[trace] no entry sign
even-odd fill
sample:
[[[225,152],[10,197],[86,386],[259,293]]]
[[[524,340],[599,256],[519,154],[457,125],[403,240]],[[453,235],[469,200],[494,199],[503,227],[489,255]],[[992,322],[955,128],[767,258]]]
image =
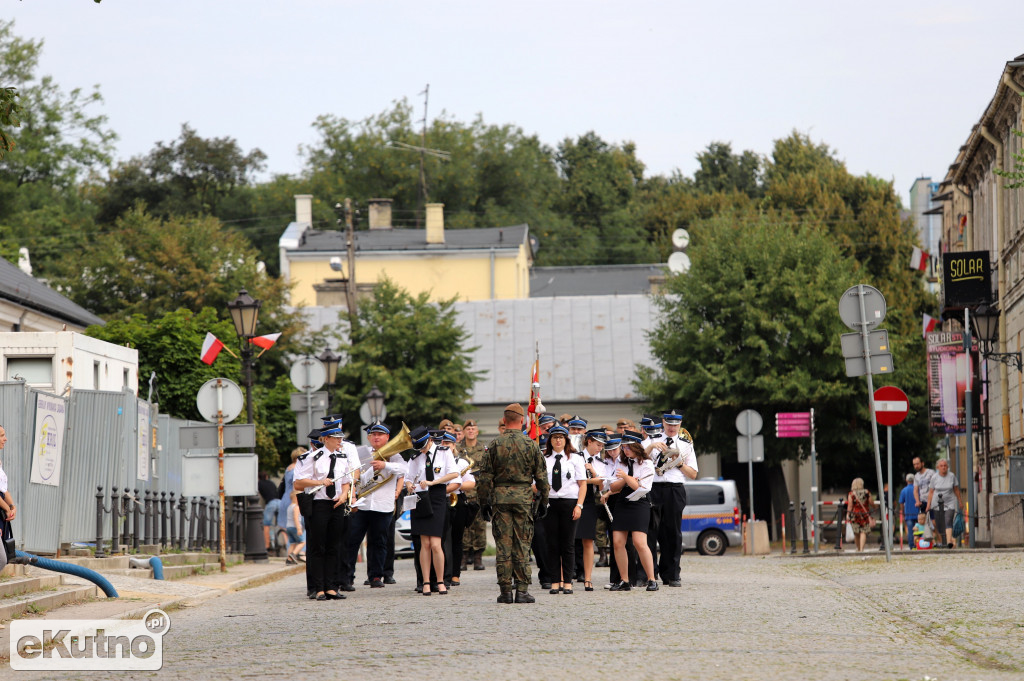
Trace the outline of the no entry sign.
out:
[[[878,424],[886,426],[894,426],[900,424],[907,416],[909,409],[909,402],[905,393],[899,388],[892,386],[880,387],[874,392],[875,410],[875,416]]]

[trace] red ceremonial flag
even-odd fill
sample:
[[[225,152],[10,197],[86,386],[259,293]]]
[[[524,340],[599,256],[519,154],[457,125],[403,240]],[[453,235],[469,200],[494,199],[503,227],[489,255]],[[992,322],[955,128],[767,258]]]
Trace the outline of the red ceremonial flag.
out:
[[[923,271],[927,269],[928,263],[930,257],[928,253],[914,246],[910,261],[910,269],[914,270]]]
[[[529,430],[528,437],[533,440],[537,440],[539,436],[538,416],[536,412],[537,401],[538,401],[534,386],[539,384],[539,359],[534,362],[531,373],[531,396],[528,408],[529,418]]]
[[[928,333],[934,330],[939,324],[940,320],[929,316],[928,314],[923,314],[923,330],[922,335],[924,336]]]
[[[253,344],[266,350],[272,347],[281,335],[280,331],[279,333],[265,335],[251,338],[250,341]]]
[[[211,366],[223,348],[224,344],[213,334],[208,332],[203,343],[201,353],[201,361]]]

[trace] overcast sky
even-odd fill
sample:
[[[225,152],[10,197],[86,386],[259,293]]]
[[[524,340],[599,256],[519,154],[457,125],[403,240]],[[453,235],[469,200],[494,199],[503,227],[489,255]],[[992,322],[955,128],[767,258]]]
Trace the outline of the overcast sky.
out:
[[[1019,2],[814,2],[544,1],[345,2],[337,0],[81,0],[6,0],[5,17],[15,19],[16,34],[45,40],[40,73],[53,75],[65,89],[99,83],[121,158],[146,153],[158,142],[176,138],[184,121],[205,137],[234,136],[245,150],[258,147],[268,155],[268,172],[295,173],[303,166],[297,147],[317,140],[310,125],[320,113],[358,119],[389,109],[393,100],[408,98],[421,113],[423,85],[430,83],[430,117],[443,111],[464,122],[481,113],[487,123],[516,124],[551,145],[593,129],[608,142],[634,141],[649,174],[693,173],[696,154],[713,140],[730,141],[734,149],[770,153],[772,141],[797,128],[836,149],[851,171],[891,179],[904,201],[916,176],[940,179],[994,92],[1004,64],[1024,52],[1023,9]]]

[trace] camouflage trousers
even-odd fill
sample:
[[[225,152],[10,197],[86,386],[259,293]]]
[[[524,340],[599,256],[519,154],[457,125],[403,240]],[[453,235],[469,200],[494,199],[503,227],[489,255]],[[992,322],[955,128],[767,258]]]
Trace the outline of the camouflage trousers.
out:
[[[477,514],[472,523],[466,526],[463,535],[463,548],[465,553],[483,552],[486,548],[486,521],[482,518],[480,514]],[[467,502],[477,501],[477,494],[475,489],[466,493],[466,498]]]
[[[603,508],[598,507],[597,512],[595,548],[610,548],[608,536],[608,525],[607,514]]]
[[[531,582],[531,569],[529,561],[529,553],[534,531],[534,524],[531,513],[531,504],[498,504],[493,507],[492,532],[496,547],[496,569],[498,584],[504,590],[509,590],[514,586],[525,589]]]

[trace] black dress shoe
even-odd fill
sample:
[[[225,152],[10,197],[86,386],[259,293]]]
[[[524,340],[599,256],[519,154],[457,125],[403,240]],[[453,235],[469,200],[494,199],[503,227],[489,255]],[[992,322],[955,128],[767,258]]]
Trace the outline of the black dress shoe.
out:
[[[317,594],[315,590],[308,590],[307,593],[307,598],[313,600],[311,599],[315,599]]]
[[[667,582],[665,582],[666,586],[671,587],[681,587],[681,580],[670,580]]]
[[[385,577],[384,579],[384,583],[387,584],[397,584],[396,580],[392,577]]]
[[[379,578],[375,578],[372,580],[370,580],[370,588],[384,588],[384,581]]]
[[[551,588],[549,591],[550,594],[555,595],[561,593],[561,588]]]
[[[646,591],[655,591],[659,590],[659,587],[657,581],[651,580],[647,582]]]
[[[324,593],[321,593],[315,596],[315,600],[320,601],[324,601],[328,600],[328,596]]]
[[[363,585],[366,586],[370,586],[371,584],[371,580],[369,579],[365,579]]]
[[[417,593],[421,593],[422,591],[422,584],[418,585],[412,590]]]
[[[632,589],[631,584],[627,581],[620,581],[620,582],[611,586],[610,591],[629,591]]]
[[[343,600],[347,598],[344,594],[338,593],[330,594],[332,593],[326,593],[327,599],[330,600]]]
[[[552,588],[552,584],[549,582],[545,583],[541,583],[541,588],[544,589],[550,590]]]
[[[353,592],[357,589],[351,584],[344,584],[338,587],[340,591],[349,592]]]

